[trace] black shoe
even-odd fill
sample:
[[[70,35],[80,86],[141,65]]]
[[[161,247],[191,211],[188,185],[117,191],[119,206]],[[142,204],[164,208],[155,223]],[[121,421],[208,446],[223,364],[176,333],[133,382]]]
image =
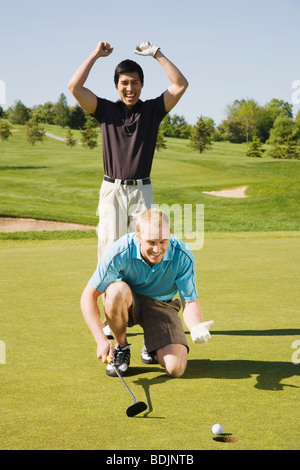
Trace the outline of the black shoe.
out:
[[[142,349],[141,355],[141,359],[144,364],[158,364],[158,361],[155,352],[151,353],[148,353],[147,348],[146,350],[145,344]]]
[[[109,376],[117,376],[117,374],[112,364],[113,363],[118,370],[120,374],[120,375],[124,375],[127,371],[128,368],[130,364],[130,345],[128,344],[122,347],[118,345],[114,348],[114,357],[111,363],[108,364],[106,368],[106,374]]]

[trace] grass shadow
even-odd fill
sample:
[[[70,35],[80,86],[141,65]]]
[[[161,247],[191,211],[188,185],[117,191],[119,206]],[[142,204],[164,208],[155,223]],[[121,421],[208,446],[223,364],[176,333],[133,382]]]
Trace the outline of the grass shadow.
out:
[[[127,372],[126,375],[128,377],[134,376],[147,373],[150,371],[149,366],[147,367],[142,367],[144,366],[138,367],[131,366],[129,367]],[[152,369],[151,367],[151,372],[161,372],[162,370],[161,368],[157,367],[153,367]]]
[[[166,375],[165,373],[157,377],[151,378],[153,379],[143,378],[139,378],[133,382],[136,384],[143,387],[147,401],[148,406],[148,410],[146,412],[142,417],[144,418],[159,419],[166,419],[163,417],[150,417],[149,414],[153,412],[153,407],[151,399],[150,390],[150,386],[155,385],[163,383],[170,379],[171,378]],[[149,369],[146,370],[149,372]],[[153,369],[151,369],[152,373]],[[158,370],[161,371],[161,369]]]
[[[286,387],[300,388],[292,384],[284,384],[280,381],[300,375],[300,370],[299,365],[288,362],[277,362],[242,360],[192,360],[188,360],[188,365],[185,373],[183,377],[187,379],[204,378],[222,379],[233,380],[251,378],[252,375],[257,375],[257,382],[254,387],[261,390],[281,391]]]
[[[0,166],[0,170],[28,170],[45,169],[49,167],[45,166]]]
[[[257,330],[233,330],[215,331],[211,331],[212,336],[213,335],[219,335],[242,336],[285,336],[300,335],[300,329],[295,328],[291,328],[289,329],[279,329]]]

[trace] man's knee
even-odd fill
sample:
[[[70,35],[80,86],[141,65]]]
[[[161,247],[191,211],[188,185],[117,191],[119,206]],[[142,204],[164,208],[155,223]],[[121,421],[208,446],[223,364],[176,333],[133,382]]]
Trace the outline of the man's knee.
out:
[[[167,375],[174,378],[180,378],[184,373],[186,369],[187,363],[187,348],[183,345],[176,344],[172,344],[158,350],[157,351],[157,357],[160,364],[165,368]]]
[[[106,311],[110,310],[114,310],[118,309],[125,304],[129,308],[131,301],[130,302],[131,296],[131,291],[129,287],[125,282],[121,281],[117,281],[109,285],[105,292],[105,309]]]
[[[175,363],[167,363],[165,368],[166,370],[167,375],[174,378],[179,378],[184,374],[186,367],[186,362],[184,365],[182,362],[179,362]]]

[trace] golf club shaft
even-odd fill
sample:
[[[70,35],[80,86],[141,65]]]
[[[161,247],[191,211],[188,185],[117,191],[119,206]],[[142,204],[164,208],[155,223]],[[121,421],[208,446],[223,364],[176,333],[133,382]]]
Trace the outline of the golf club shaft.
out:
[[[109,356],[108,355],[106,359],[107,363],[108,363],[112,362],[112,365],[114,369],[118,376],[121,380],[133,398],[135,404],[136,403],[136,399],[135,397],[128,386],[127,385],[123,378],[112,361],[112,358]]]

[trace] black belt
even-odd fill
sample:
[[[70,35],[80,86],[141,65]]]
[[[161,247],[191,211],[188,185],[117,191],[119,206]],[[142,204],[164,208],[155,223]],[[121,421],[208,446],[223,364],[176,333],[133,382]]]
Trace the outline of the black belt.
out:
[[[143,178],[145,179],[135,180],[136,179],[121,180],[121,184],[130,185],[138,185],[138,181],[141,181],[143,185],[151,184],[151,182],[150,178]],[[113,183],[118,180],[109,177],[108,176],[104,176],[104,181],[111,182],[109,183]]]

